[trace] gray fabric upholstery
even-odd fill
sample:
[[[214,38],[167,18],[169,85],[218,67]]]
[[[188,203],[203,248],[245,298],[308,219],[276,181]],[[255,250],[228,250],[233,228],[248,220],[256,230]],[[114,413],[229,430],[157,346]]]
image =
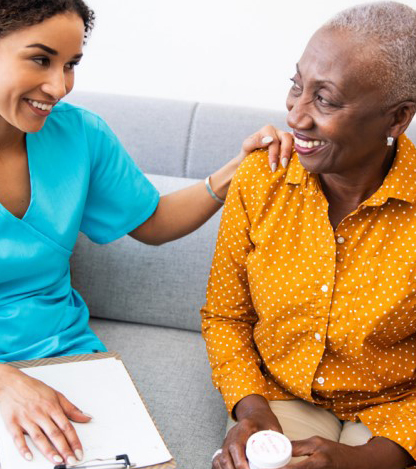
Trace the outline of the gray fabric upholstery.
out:
[[[211,382],[209,365],[207,361],[204,344],[200,334],[181,330],[99,320],[92,320],[92,326],[109,349],[118,351],[121,355],[140,391],[167,445],[177,461],[178,469],[209,469],[211,456],[221,445],[226,422],[226,412],[221,396],[214,389]]]
[[[159,247],[145,245],[126,237],[104,246],[93,244],[84,235],[79,241],[74,252],[72,266],[74,287],[79,291],[88,304],[92,316],[103,318],[129,321],[138,323],[171,327],[199,331],[200,327],[199,310],[205,300],[205,290],[218,229],[220,212],[197,231],[186,237]],[[198,181],[183,178],[149,175],[150,179],[162,194],[176,190]]]
[[[183,239],[158,247],[145,246],[127,237],[105,246],[95,245],[81,235],[74,252],[71,264],[74,285],[86,300],[93,317],[92,326],[110,349],[118,351],[128,367],[178,464],[178,469],[209,469],[212,453],[221,445],[226,423],[226,412],[220,395],[213,389],[204,345],[199,333],[200,327],[199,310],[205,299],[205,290],[220,217],[219,213],[197,231]],[[96,111],[106,119],[137,163],[147,174],[162,194],[176,190],[196,182],[190,178],[202,178],[215,170],[237,153],[244,138],[269,122],[283,128],[285,124],[285,114],[281,112],[124,96],[79,93],[71,96],[71,101]],[[416,142],[416,124],[407,133]]]

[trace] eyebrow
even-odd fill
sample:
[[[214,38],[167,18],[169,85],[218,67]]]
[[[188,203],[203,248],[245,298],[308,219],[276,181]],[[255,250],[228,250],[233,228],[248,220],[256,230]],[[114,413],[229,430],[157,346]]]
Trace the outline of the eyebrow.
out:
[[[329,84],[338,89],[338,88],[333,81],[329,80],[318,80],[317,79],[316,84],[321,85]],[[298,64],[296,64],[296,70],[300,77],[302,76],[298,66]]]
[[[31,44],[25,47],[30,48],[39,48],[50,54],[55,56],[58,55],[58,51],[47,46],[43,44],[39,43],[34,43],[36,44]],[[78,59],[82,57],[83,55],[84,54],[80,53],[73,56],[75,57],[72,58]]]

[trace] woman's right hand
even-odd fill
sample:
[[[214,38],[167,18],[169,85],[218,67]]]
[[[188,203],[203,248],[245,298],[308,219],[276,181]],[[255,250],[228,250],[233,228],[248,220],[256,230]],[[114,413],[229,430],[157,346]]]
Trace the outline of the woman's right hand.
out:
[[[0,413],[5,423],[6,427],[10,433],[20,454],[27,460],[31,460],[33,456],[27,445],[24,434],[29,435],[35,445],[46,458],[56,465],[64,461],[68,464],[74,464],[83,458],[82,445],[70,420],[85,423],[90,421],[91,417],[86,415],[70,402],[60,393],[38,380],[28,376],[19,370],[4,364],[0,364]]]
[[[212,469],[250,469],[246,458],[245,451],[247,441],[251,435],[259,431],[266,430],[274,430],[282,433],[282,429],[277,418],[270,408],[269,404],[265,398],[259,395],[250,395],[239,401],[235,409],[238,423],[228,431],[220,453],[212,460]]]
[[[266,125],[257,132],[244,140],[239,154],[237,158],[241,161],[250,153],[257,149],[264,149],[269,151],[269,164],[272,172],[275,172],[280,162],[284,168],[287,166],[291,157],[293,142],[293,135],[290,133],[279,129],[271,125]]]

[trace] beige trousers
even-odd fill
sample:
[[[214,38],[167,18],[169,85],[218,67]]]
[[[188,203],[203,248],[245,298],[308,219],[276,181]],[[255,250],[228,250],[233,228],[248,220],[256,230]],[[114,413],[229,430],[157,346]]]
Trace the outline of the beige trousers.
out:
[[[269,403],[272,410],[277,417],[285,435],[291,440],[301,440],[315,436],[319,436],[329,440],[353,446],[364,444],[371,438],[372,434],[370,430],[362,423],[356,423],[348,421],[342,422],[330,411],[315,406],[308,402],[297,399],[296,400],[280,401],[270,401]],[[237,423],[229,418],[227,425],[227,431]],[[293,463],[305,458],[292,458]]]

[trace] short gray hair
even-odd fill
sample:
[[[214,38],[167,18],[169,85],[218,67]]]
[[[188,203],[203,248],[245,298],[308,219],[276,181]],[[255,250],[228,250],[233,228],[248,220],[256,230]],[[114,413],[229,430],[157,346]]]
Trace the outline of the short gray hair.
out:
[[[378,69],[375,75],[376,86],[380,86],[385,93],[385,106],[408,100],[416,102],[416,12],[413,8],[394,1],[383,1],[359,5],[340,12],[323,25],[323,29],[331,29],[351,32],[359,45],[369,46]]]

